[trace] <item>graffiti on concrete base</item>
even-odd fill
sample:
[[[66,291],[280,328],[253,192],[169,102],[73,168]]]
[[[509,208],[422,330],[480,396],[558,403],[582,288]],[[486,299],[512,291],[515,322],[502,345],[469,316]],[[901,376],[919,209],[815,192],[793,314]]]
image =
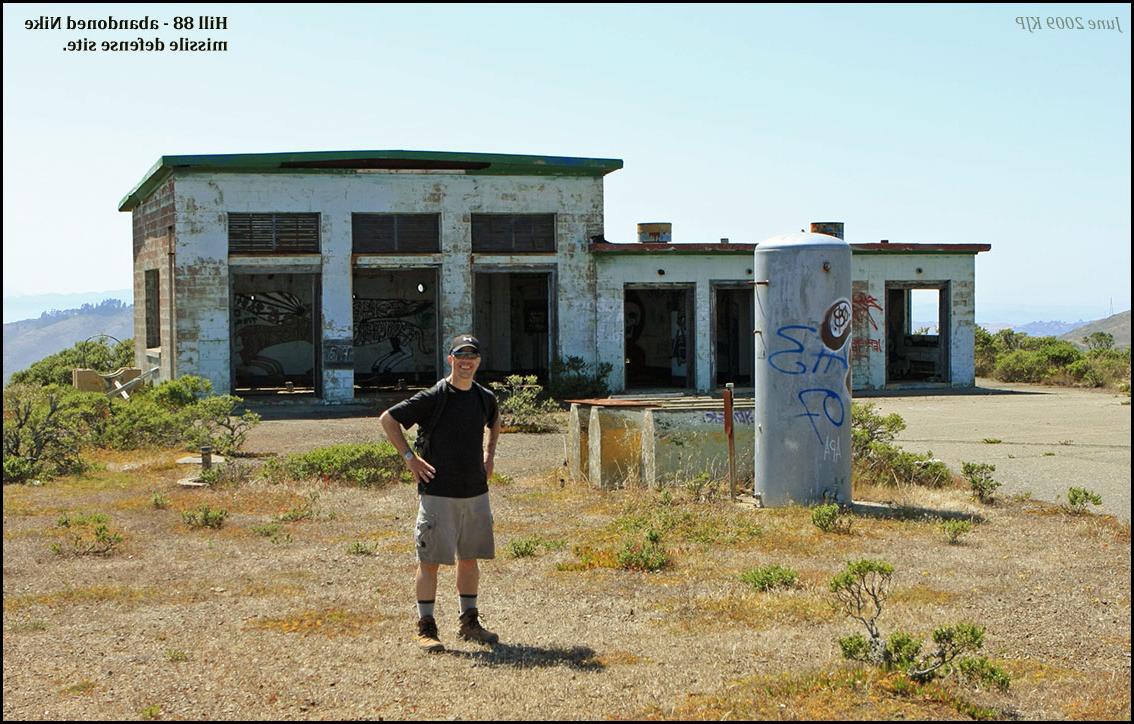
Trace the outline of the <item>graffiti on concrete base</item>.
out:
[[[755,424],[754,412],[750,410],[733,410],[733,419],[735,423],[744,424]],[[713,424],[723,424],[725,419],[723,411],[706,411],[703,415],[703,422]]]

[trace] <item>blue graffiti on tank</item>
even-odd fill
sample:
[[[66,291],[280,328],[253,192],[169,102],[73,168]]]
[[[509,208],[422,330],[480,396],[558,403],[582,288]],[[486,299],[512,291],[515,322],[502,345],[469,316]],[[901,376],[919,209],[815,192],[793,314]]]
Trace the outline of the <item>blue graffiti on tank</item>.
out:
[[[768,364],[778,372],[789,375],[830,375],[833,365],[835,373],[845,373],[850,367],[845,351],[833,352],[826,345],[815,327],[804,325],[784,325],[777,330],[776,337],[787,341],[791,346],[768,355]],[[826,444],[817,422],[821,417],[838,429],[846,421],[846,407],[840,392],[825,386],[813,386],[797,392],[797,398],[804,411],[798,417],[807,417],[820,443]],[[809,366],[807,355],[813,355],[813,362]]]

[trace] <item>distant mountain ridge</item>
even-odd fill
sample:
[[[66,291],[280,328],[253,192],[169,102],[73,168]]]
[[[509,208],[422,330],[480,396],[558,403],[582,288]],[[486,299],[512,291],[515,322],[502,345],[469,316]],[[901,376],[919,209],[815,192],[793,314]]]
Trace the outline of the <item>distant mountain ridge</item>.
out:
[[[1060,338],[1074,343],[1081,347],[1085,346],[1082,342],[1083,338],[1095,332],[1102,332],[1110,334],[1114,337],[1115,347],[1131,347],[1131,311],[1127,310],[1103,319],[1094,321],[1078,327],[1060,336]]]
[[[1059,336],[1071,332],[1071,331],[1088,323],[1086,320],[1079,320],[1074,322],[1054,321],[1040,321],[1032,322],[1022,325],[1013,325],[1013,329],[1018,332],[1023,332],[1033,337],[1048,336]]]
[[[117,299],[107,299],[98,304],[85,304],[78,309],[58,310],[43,313],[37,318],[3,324],[3,367],[4,385],[8,383],[11,375],[50,355],[71,347],[75,344],[97,334],[106,334],[119,340],[133,338],[133,305],[128,305]]]

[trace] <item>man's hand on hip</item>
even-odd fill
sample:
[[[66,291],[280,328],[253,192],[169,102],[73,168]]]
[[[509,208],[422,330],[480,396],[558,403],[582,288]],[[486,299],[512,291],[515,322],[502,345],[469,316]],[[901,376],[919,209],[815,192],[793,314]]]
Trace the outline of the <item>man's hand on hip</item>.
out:
[[[430,464],[415,454],[412,459],[407,460],[407,466],[414,475],[416,480],[420,483],[427,484],[432,480],[436,473],[435,468]]]

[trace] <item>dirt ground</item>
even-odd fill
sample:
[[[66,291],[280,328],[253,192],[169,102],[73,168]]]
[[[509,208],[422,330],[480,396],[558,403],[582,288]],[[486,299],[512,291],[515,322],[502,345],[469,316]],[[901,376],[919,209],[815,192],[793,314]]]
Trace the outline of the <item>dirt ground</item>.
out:
[[[1038,502],[1006,499],[994,507],[976,505],[961,491],[860,491],[864,496],[931,510],[971,514],[979,524],[958,546],[946,543],[938,519],[903,515],[855,516],[850,534],[824,534],[812,525],[808,509],[757,510],[724,502],[692,502],[679,489],[671,502],[650,491],[598,491],[563,479],[563,436],[507,434],[500,441],[498,470],[512,479],[492,489],[498,558],[482,563],[480,602],[484,624],[502,636],[494,650],[455,638],[457,600],[451,570],[443,570],[436,604],[445,654],[424,656],[414,646],[412,525],[417,495],[410,484],[367,489],[314,481],[273,485],[260,481],[220,490],[181,490],[177,451],[104,454],[102,470],[38,486],[4,486],[4,719],[281,719],[964,718],[982,710],[1002,718],[1130,719],[1130,526],[1098,515],[1074,516]],[[936,627],[970,619],[986,627],[984,653],[1013,676],[1008,693],[957,687],[908,691],[893,680],[846,664],[835,641],[862,628],[832,610],[826,582],[850,559],[884,559],[895,566],[894,588],[880,623],[885,632],[901,628],[925,637]],[[378,440],[377,420],[340,410],[307,420],[266,419],[249,437],[247,451],[287,453],[337,442]],[[656,573],[581,566],[584,551],[610,551],[648,528],[660,529],[672,564]],[[111,557],[55,555],[49,546],[66,543],[79,526],[60,527],[59,520],[102,512],[125,540]],[[774,562],[797,570],[800,583],[791,590],[759,593],[740,581],[741,572]],[[189,530],[180,513],[203,504],[229,511],[221,529]],[[535,556],[513,557],[508,544],[521,538],[540,542]],[[1016,443],[1015,427],[1002,423],[999,447]],[[307,513],[296,522],[274,523],[296,509]],[[154,493],[167,498],[168,508],[154,508]]]

